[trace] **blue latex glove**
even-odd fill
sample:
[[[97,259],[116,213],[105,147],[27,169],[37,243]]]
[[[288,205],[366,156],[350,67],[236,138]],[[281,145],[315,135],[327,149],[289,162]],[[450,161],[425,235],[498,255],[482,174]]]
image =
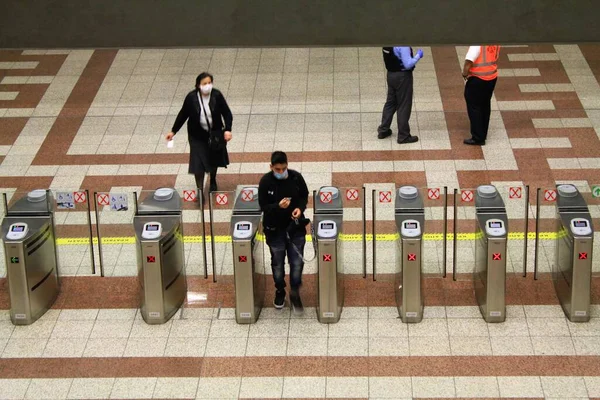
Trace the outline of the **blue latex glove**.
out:
[[[421,49],[420,48],[417,52],[417,56],[419,59],[423,58],[423,50]]]

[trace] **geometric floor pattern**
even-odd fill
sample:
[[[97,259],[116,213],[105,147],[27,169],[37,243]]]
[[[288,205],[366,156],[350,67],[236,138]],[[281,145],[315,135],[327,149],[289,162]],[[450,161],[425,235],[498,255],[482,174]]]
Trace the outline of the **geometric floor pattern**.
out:
[[[395,136],[379,141],[376,132],[386,94],[385,72],[380,48],[352,48],[0,50],[0,192],[10,195],[34,189],[132,193],[159,187],[192,188],[195,180],[187,174],[188,146],[184,128],[170,149],[163,140],[199,72],[210,71],[233,112],[233,140],[228,144],[231,166],[219,170],[219,186],[222,191],[235,191],[241,185],[255,185],[268,168],[270,151],[286,150],[292,168],[302,172],[310,189],[328,185],[386,191],[405,183],[424,188],[448,187],[449,192],[488,183],[504,187],[532,187],[530,204],[521,204],[514,226],[523,224],[522,210],[531,206],[529,220],[534,220],[535,188],[547,188],[558,182],[572,182],[593,202],[593,187],[600,183],[600,44],[558,45],[502,46],[488,139],[485,147],[463,146],[462,141],[469,136],[461,70],[467,47],[426,47],[414,73],[414,102],[410,125],[419,142],[398,146]],[[346,293],[350,293],[339,324],[319,325],[310,298],[303,318],[266,307],[255,326],[236,325],[227,295],[220,304],[192,305],[163,326],[147,326],[139,316],[135,265],[125,244],[106,252],[106,277],[90,273],[89,252],[64,254],[63,293],[52,310],[30,327],[14,327],[10,322],[6,279],[0,281],[0,399],[177,398],[600,398],[600,281],[594,277],[592,320],[582,325],[566,321],[546,274],[554,251],[549,243],[540,250],[546,260],[538,280],[520,277],[524,254],[512,256],[507,322],[498,325],[482,322],[467,279],[441,278],[439,264],[426,281],[425,319],[420,324],[402,324],[389,294],[393,287],[386,280],[363,282],[358,269]],[[189,272],[189,287],[198,292],[210,287],[200,268]],[[61,225],[86,224],[86,210],[79,208],[63,215]],[[191,232],[197,233],[200,211],[188,207],[184,215]],[[441,208],[432,203],[428,211],[435,229],[441,229]],[[217,209],[215,231],[227,230],[227,214]],[[194,244],[188,246],[189,263],[202,263]],[[590,208],[596,226],[600,225],[600,201]],[[107,236],[117,236],[130,226],[114,224]],[[385,269],[386,244],[379,244],[380,268]],[[217,246],[218,257],[228,258],[226,245]],[[472,258],[468,249],[458,246],[463,261]],[[542,210],[542,218],[551,219],[553,206]],[[430,256],[441,263],[439,247]],[[222,260],[220,274],[231,275]]]

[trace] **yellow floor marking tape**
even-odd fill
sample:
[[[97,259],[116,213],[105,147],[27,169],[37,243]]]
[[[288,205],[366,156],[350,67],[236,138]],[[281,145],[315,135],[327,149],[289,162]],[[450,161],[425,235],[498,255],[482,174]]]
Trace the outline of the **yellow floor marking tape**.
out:
[[[126,236],[122,237],[102,237],[102,245],[131,244],[136,244],[136,239],[132,236]],[[57,238],[56,245],[89,245],[89,238]],[[392,233],[390,234],[377,234],[376,240],[382,242],[396,241],[399,237],[399,233]],[[353,242],[362,241],[364,235],[358,234],[340,234],[341,241]],[[423,235],[423,240],[428,241],[443,241],[443,233],[429,233]],[[476,240],[478,234],[474,233],[460,233],[456,236],[458,241]],[[557,232],[540,232],[539,235],[540,240],[552,240],[557,238]],[[216,243],[230,243],[233,238],[229,235],[218,235],[214,237]],[[186,236],[183,243],[202,243],[202,236]],[[511,232],[508,236],[508,240],[523,240],[524,236],[523,232]],[[528,239],[534,240],[536,235],[533,231],[528,234]],[[373,240],[373,234],[367,234],[365,239],[369,242]],[[453,240],[454,236],[452,233],[447,233],[447,240]],[[264,241],[264,235],[258,235],[258,241]],[[312,240],[311,235],[306,235],[306,241]],[[207,243],[211,242],[211,237],[207,235],[206,240]],[[98,239],[94,237],[93,243],[98,244]]]

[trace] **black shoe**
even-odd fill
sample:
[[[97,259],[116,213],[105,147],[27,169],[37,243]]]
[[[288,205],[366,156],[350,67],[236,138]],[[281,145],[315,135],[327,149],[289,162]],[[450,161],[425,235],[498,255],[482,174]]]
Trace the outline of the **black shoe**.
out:
[[[216,181],[212,181],[210,182],[210,186],[209,188],[211,192],[216,192],[218,191],[218,187]]]
[[[285,290],[277,290],[275,294],[275,298],[273,303],[275,308],[277,309],[281,309],[284,307],[286,294]]]
[[[290,294],[290,304],[291,302],[293,312],[297,315],[301,315],[304,313],[304,309],[298,292],[293,290]]]
[[[462,142],[467,145],[474,145],[481,146],[485,145],[485,141],[478,141],[472,138],[471,138],[463,140],[465,141]]]
[[[417,136],[409,136],[409,137],[401,141],[397,141],[398,144],[406,144],[418,142],[418,140],[419,140]]]
[[[384,139],[392,135],[392,131],[393,130],[389,129],[385,132],[379,132],[378,135],[378,139]]]

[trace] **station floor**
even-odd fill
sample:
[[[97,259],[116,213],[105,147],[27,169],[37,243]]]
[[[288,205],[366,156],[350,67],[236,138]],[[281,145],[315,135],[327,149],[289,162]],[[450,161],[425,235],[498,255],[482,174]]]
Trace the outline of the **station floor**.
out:
[[[302,172],[311,190],[326,185],[388,191],[401,184],[458,189],[493,183],[499,187],[548,188],[559,182],[572,182],[593,202],[593,188],[600,183],[600,44],[503,46],[487,145],[481,148],[462,145],[469,132],[460,71],[466,47],[428,47],[414,74],[415,90],[411,128],[419,143],[398,146],[394,136],[378,141],[376,132],[387,90],[380,48],[202,49],[0,50],[0,192],[11,194],[46,187],[58,193],[76,191],[132,193],[161,187],[192,188],[194,180],[187,172],[188,147],[184,127],[171,150],[164,141],[186,93],[192,89],[197,73],[210,70],[234,113],[233,136],[229,149],[232,165],[219,171],[219,190],[234,191],[241,185],[254,185],[267,170],[271,150],[287,150],[291,167]],[[314,305],[314,270],[307,266],[306,311],[301,318],[266,306],[255,326],[236,325],[227,284],[216,287],[203,276],[201,250],[189,244],[188,283],[194,299],[188,298],[187,308],[163,326],[147,326],[140,317],[134,249],[126,243],[105,247],[106,277],[92,272],[86,247],[68,248],[62,259],[63,287],[55,306],[31,327],[13,327],[8,316],[9,305],[4,265],[0,285],[0,399],[195,398],[600,398],[600,280],[593,278],[592,320],[582,325],[566,321],[547,275],[553,252],[551,243],[542,244],[539,280],[533,280],[531,256],[527,265],[515,245],[509,266],[507,322],[487,325],[481,318],[473,298],[466,263],[457,281],[443,277],[439,243],[427,248],[435,265],[426,281],[425,318],[420,324],[404,325],[397,317],[391,280],[374,280],[370,253],[366,280],[362,278],[360,257],[355,258],[341,322],[324,326],[316,320]],[[217,243],[219,282],[231,279],[226,243]],[[113,237],[129,229],[124,213],[105,219]],[[379,273],[388,273],[390,247],[381,243]],[[188,205],[188,226],[199,224],[199,212]],[[60,223],[81,225],[80,208]],[[471,249],[459,246],[461,260],[472,259]],[[600,226],[600,203],[592,211],[595,225]],[[226,214],[216,214],[220,229],[226,229]],[[432,205],[431,216],[439,221],[441,213]],[[68,235],[81,235],[81,229],[70,228]],[[600,272],[600,262],[594,261],[595,276]],[[552,205],[541,217],[551,218]],[[362,257],[361,247],[351,249]]]

